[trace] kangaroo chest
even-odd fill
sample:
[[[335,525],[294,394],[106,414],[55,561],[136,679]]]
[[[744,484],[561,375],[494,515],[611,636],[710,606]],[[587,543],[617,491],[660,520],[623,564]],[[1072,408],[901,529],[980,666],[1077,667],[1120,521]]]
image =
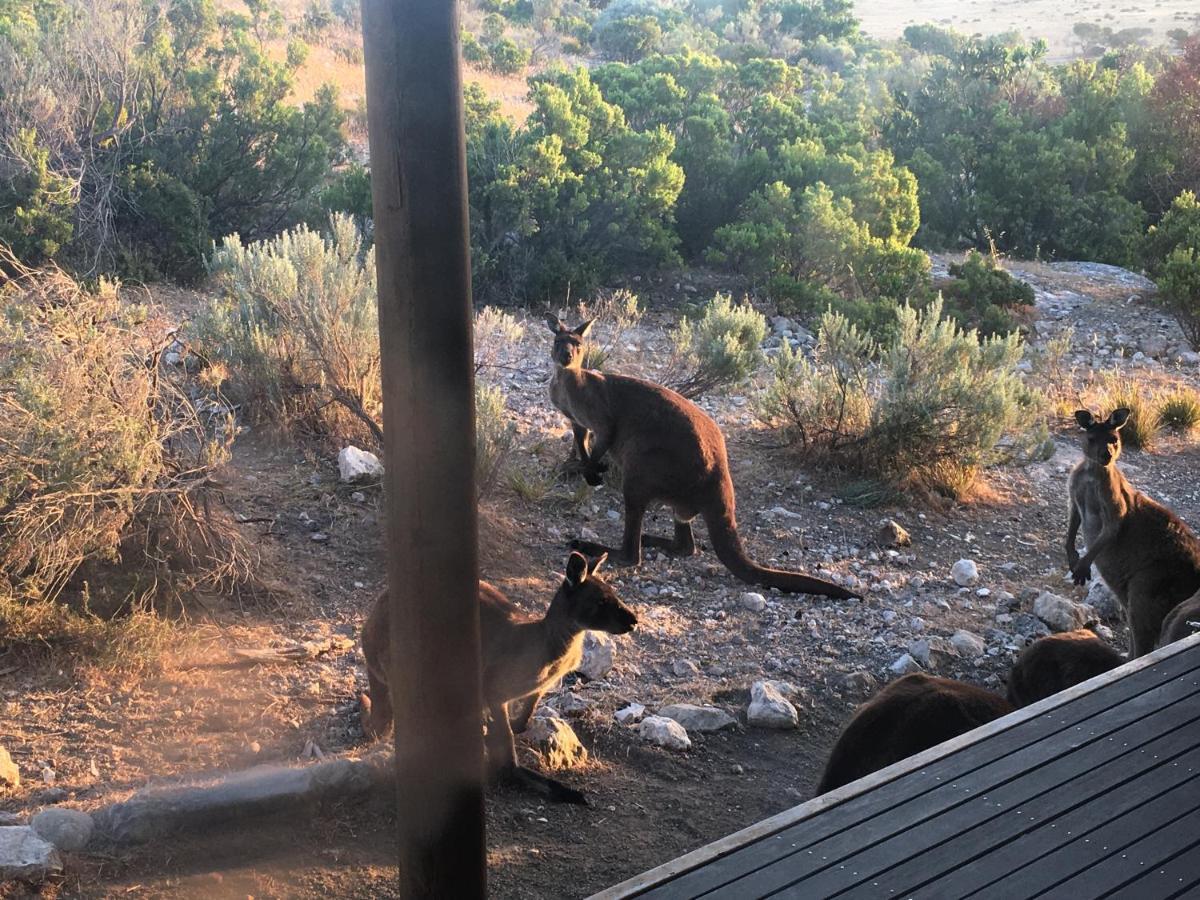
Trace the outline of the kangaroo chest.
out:
[[[552,404],[574,423],[594,432],[603,427],[605,417],[601,408],[589,394],[588,387],[582,380],[579,373],[558,367],[551,379],[549,393]]]
[[[1110,479],[1100,478],[1085,472],[1079,475],[1072,487],[1072,499],[1080,516],[1082,530],[1086,543],[1090,546],[1098,539],[1107,522],[1115,522],[1123,517],[1125,510],[1125,504],[1116,487]]]

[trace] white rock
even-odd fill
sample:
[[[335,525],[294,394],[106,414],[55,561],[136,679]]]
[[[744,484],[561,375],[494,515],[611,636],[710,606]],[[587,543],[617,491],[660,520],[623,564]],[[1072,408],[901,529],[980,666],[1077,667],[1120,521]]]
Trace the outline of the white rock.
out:
[[[1035,599],[1033,606],[1033,614],[1055,632],[1065,632],[1084,627],[1097,621],[1098,617],[1091,607],[1048,592],[1044,592]]]
[[[970,559],[960,559],[953,566],[951,570],[951,575],[956,584],[962,587],[974,585],[978,581],[979,575],[976,563]]]
[[[20,880],[37,884],[62,871],[62,862],[54,845],[46,841],[30,826],[0,826],[0,884],[13,880]]]
[[[588,758],[588,753],[579,740],[571,726],[562,718],[533,718],[525,732],[525,737],[532,743],[542,756],[545,766],[550,769],[566,769],[585,764]]]
[[[904,675],[922,671],[920,664],[908,653],[904,653],[889,666],[890,671],[898,675]]]
[[[755,613],[762,612],[766,607],[767,603],[766,599],[762,594],[754,592],[747,592],[742,594],[740,601],[743,607]]]
[[[790,729],[798,727],[799,717],[798,711],[783,695],[773,683],[765,681],[755,681],[751,689],[751,700],[747,712],[747,720],[750,725],[765,728]]]
[[[584,636],[582,660],[577,670],[590,680],[598,680],[604,677],[613,668],[615,652],[615,642],[611,636],[603,632],[587,631]]]
[[[907,531],[893,519],[889,519],[883,522],[877,534],[877,542],[886,547],[906,547],[911,545],[911,537]]]
[[[634,702],[619,710],[614,713],[614,717],[620,724],[630,724],[642,718],[645,712],[645,705]]]
[[[675,676],[680,677],[698,676],[700,673],[700,668],[692,661],[688,659],[675,659],[672,664],[672,671]]]
[[[685,703],[680,703],[667,706],[659,710],[659,715],[674,720],[687,730],[702,733],[714,732],[737,725],[736,719],[723,710],[710,706],[701,706]]]
[[[642,739],[667,749],[676,750],[687,750],[691,748],[691,742],[686,730],[675,720],[662,716],[649,716],[638,725],[638,734]]]
[[[352,445],[348,445],[339,452],[338,459],[340,478],[343,483],[351,483],[362,480],[372,480],[381,478],[384,472],[383,464],[373,452],[366,451]]]
[[[51,843],[60,850],[71,851],[82,849],[90,840],[94,826],[92,817],[84,811],[62,807],[53,807],[42,810],[30,820],[30,826],[44,839]]]
[[[950,638],[951,643],[960,656],[971,659],[981,657],[986,651],[986,644],[982,637],[972,632],[964,630],[958,630]]]
[[[1094,609],[1100,618],[1107,621],[1120,620],[1124,614],[1119,599],[1102,579],[1093,574],[1085,602]]]
[[[579,717],[586,713],[591,707],[591,703],[575,693],[569,692],[553,700],[554,706],[563,717]]]

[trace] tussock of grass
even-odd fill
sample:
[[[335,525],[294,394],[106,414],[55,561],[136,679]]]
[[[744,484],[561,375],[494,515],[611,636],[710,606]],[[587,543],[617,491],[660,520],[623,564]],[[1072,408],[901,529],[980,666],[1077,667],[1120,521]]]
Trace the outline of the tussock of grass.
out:
[[[1162,397],[1158,409],[1159,420],[1164,427],[1183,434],[1190,434],[1200,428],[1200,393],[1183,387],[1178,387]]]

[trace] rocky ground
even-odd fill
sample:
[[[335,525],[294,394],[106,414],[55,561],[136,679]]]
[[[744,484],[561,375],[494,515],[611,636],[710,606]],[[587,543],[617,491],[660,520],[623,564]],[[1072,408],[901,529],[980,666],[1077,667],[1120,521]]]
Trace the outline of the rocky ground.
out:
[[[748,391],[703,402],[727,434],[744,540],[758,560],[822,573],[858,587],[866,600],[846,602],[749,590],[730,576],[707,549],[691,560],[648,559],[638,570],[611,570],[610,579],[641,619],[633,635],[592,644],[584,669],[544,703],[581,741],[583,750],[560,746],[561,778],[589,793],[590,808],[549,806],[504,789],[489,793],[490,876],[496,897],[582,896],[808,798],[841,723],[876,687],[902,672],[923,669],[1000,689],[1015,652],[1038,634],[1092,620],[1122,649],[1127,639],[1110,597],[1069,584],[1062,551],[1066,475],[1079,453],[1065,416],[1049,460],[988,472],[987,490],[969,504],[910,502],[866,509],[842,501],[839,473],[804,467],[755,421]],[[152,678],[122,679],[51,656],[0,655],[1,742],[19,768],[21,785],[0,794],[0,814],[18,823],[51,804],[93,811],[142,787],[185,776],[364,752],[356,700],[366,681],[355,639],[368,605],[382,583],[378,489],[340,483],[335,454],[306,450],[250,428],[241,438],[225,478],[228,504],[265,555],[275,589],[268,601],[202,597],[184,643]],[[392,890],[392,821],[386,798],[329,803],[310,816],[258,822],[111,854],[67,855],[67,875],[46,896],[380,897]],[[548,334],[535,316],[519,342],[483,374],[503,385],[519,436],[513,471],[484,504],[482,573],[532,613],[543,609],[554,589],[572,536],[617,540],[623,505],[612,488],[587,489],[555,472],[570,448],[569,431],[547,402]],[[1072,337],[1053,386],[1065,405],[1088,394],[1096,373],[1115,367],[1152,381],[1200,385],[1200,368],[1174,323],[1147,303],[1151,287],[1136,275],[1094,264],[1009,264],[1038,291],[1028,378],[1044,378],[1036,351],[1067,333]],[[665,378],[675,300],[701,291],[694,279],[630,286],[655,302],[643,321],[614,341],[609,368]],[[1200,450],[1184,438],[1165,437],[1152,453],[1128,452],[1123,467],[1135,484],[1200,524],[1200,493],[1194,477]],[[308,641],[302,661],[249,664],[232,649],[278,647]],[[769,344],[811,341],[804,329],[776,318]],[[670,518],[660,512],[646,526],[667,535]],[[538,728],[557,739],[563,725],[544,722]],[[25,889],[8,886],[0,896],[20,896]]]

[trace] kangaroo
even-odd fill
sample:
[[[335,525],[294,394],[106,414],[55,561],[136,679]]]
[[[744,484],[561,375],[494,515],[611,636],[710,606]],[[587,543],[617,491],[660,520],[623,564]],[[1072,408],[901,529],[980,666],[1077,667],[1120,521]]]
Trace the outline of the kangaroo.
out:
[[[894,681],[857,709],[833,748],[817,790],[818,795],[825,793],[1014,711],[1009,702],[998,694],[970,684],[915,672]]]
[[[583,369],[584,339],[593,321],[569,329],[552,314],[546,320],[554,336],[552,358],[556,366],[550,385],[551,403],[569,418],[586,482],[598,486],[607,467],[604,458],[610,452],[621,464],[625,510],[624,536],[619,551],[590,542],[572,541],[571,546],[588,554],[611,553],[615,564],[640,565],[643,548],[658,548],[673,556],[690,556],[697,552],[691,523],[699,514],[705,522],[717,557],[739,580],[787,592],[823,595],[842,599],[859,598],[854,592],[828,581],[799,573],[763,567],[749,557],[740,542],[735,515],[735,497],[724,440],[718,425],[693,403],[666,387],[631,377]],[[642,524],[649,505],[661,501],[672,508],[675,520],[673,539],[642,534]]]
[[[1007,685],[1007,699],[1015,707],[1022,707],[1038,701],[1121,665],[1124,661],[1122,655],[1086,628],[1048,636],[1035,641],[1022,651],[1009,674]]]
[[[1198,593],[1174,608],[1164,620],[1158,646],[1163,646],[1183,639],[1200,630],[1200,591]]]
[[[490,717],[485,744],[492,773],[560,802],[586,804],[585,795],[555,780],[519,765],[513,735],[524,731],[541,695],[581,663],[584,630],[598,630],[618,635],[630,632],[638,624],[636,614],[622,603],[612,588],[597,573],[605,557],[590,561],[577,551],[568,557],[565,576],[542,619],[529,618],[500,591],[483,580],[479,584],[482,683],[485,708]],[[388,603],[386,590],[377,599],[364,625],[362,640],[371,694],[364,706],[363,732],[371,739],[384,735],[392,721],[393,713],[387,681],[390,652]]]
[[[1076,411],[1075,418],[1084,432],[1084,458],[1072,471],[1069,480],[1069,517],[1066,541],[1066,555],[1075,584],[1087,583],[1093,562],[1122,605],[1132,634],[1131,658],[1151,652],[1160,634],[1162,623],[1171,609],[1200,589],[1200,542],[1178,515],[1134,488],[1115,465],[1121,451],[1120,430],[1128,420],[1129,409],[1115,409],[1107,420],[1099,421],[1087,410]],[[1087,545],[1086,554],[1081,558],[1074,544],[1081,525]]]

